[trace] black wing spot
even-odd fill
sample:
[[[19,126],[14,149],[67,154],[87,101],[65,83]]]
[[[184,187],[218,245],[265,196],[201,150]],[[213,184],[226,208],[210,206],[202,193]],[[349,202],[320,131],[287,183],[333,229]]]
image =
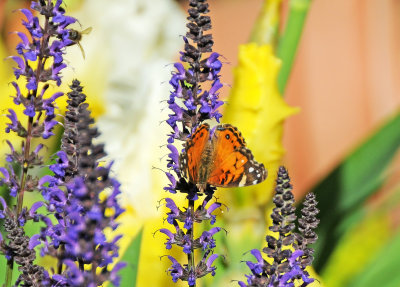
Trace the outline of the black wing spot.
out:
[[[228,140],[230,139],[230,135],[228,134],[224,137]]]

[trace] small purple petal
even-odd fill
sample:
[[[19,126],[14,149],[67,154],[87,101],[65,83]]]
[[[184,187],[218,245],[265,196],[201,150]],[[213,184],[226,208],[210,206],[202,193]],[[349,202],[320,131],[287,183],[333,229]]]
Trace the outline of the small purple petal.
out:
[[[25,9],[26,8],[18,10],[21,11],[26,17],[28,21],[28,22],[32,22],[33,20],[33,15],[29,9]]]
[[[18,66],[21,70],[25,70],[25,62],[21,57],[17,56],[10,56],[9,58],[13,59],[17,64]]]
[[[37,210],[38,209],[46,204],[43,203],[45,202],[37,201],[39,202],[35,202],[31,207],[29,213],[30,216],[33,217]]]
[[[36,246],[41,244],[41,241],[39,240],[40,236],[40,234],[36,234],[34,235],[30,238],[29,245],[29,249],[34,249]]]

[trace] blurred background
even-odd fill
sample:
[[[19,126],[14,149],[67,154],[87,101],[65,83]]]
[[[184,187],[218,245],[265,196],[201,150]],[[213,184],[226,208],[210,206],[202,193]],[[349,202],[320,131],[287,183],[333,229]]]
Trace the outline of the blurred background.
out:
[[[283,161],[291,176],[296,198],[300,199],[311,189],[317,189],[330,173],[399,112],[400,102],[400,0],[318,0],[310,1],[282,0],[279,7],[279,31],[284,32],[291,7],[307,3],[309,7],[292,69],[283,95],[288,105],[300,108],[300,112],[284,121],[283,146],[286,151]],[[158,200],[165,196],[162,190],[167,180],[151,167],[162,167],[160,160],[166,151],[158,148],[166,142],[160,139],[160,134],[168,134],[168,126],[159,123],[167,117],[165,100],[169,95],[168,77],[183,45],[181,37],[185,33],[186,1],[158,0],[64,0],[65,5],[72,15],[79,19],[78,29],[93,28],[91,33],[83,37],[81,44],[85,52],[85,59],[77,46],[69,48],[67,57],[71,65],[64,75],[64,88],[76,76],[84,83],[94,115],[98,121],[110,158],[115,159],[115,172],[124,186],[124,196],[131,205],[129,211],[137,221],[130,220],[125,231],[134,237],[143,222],[152,222],[143,238],[152,241],[152,234],[160,224],[160,211],[155,208]],[[373,161],[359,159],[359,165],[375,165],[376,174],[362,174],[362,182],[379,175],[381,182],[361,200],[347,210],[346,216],[362,210],[365,214],[344,229],[338,222],[342,236],[335,237],[335,246],[342,246],[342,252],[320,252],[331,256],[316,268],[326,286],[400,286],[397,281],[381,285],[357,285],[353,278],[361,278],[375,254],[381,254],[382,246],[394,238],[400,221],[397,195],[399,190],[400,158],[395,136],[390,157],[381,168]],[[229,102],[230,89],[234,84],[234,69],[238,64],[239,46],[249,41],[262,8],[269,1],[257,0],[209,0],[213,26],[214,50],[223,55],[225,62],[220,80],[226,84],[220,96]],[[16,0],[0,0],[0,55],[4,58],[13,53],[18,39],[9,32],[23,29],[20,23],[21,15],[12,11],[30,5],[30,1]],[[334,280],[340,262],[346,258],[344,254],[360,241],[376,236],[381,242],[365,246],[359,254],[370,252],[370,259],[357,259],[364,265],[356,267],[343,279]],[[3,60],[0,71],[1,110],[5,110],[10,102],[7,96],[13,93],[8,84],[12,78],[12,63]],[[385,230],[377,229],[367,230],[369,215],[376,214],[385,214]],[[172,286],[168,277],[150,285],[139,274],[137,286]],[[139,273],[157,271],[162,275],[169,265],[143,265]],[[166,252],[161,248],[154,248],[140,256],[150,261]],[[329,204],[323,205],[322,218],[329,213]],[[336,199],[325,192],[323,202]],[[2,137],[5,117],[0,118]],[[385,205],[389,200],[395,203],[390,208]],[[378,151],[371,148],[371,158]],[[376,252],[369,251],[372,245]],[[388,273],[396,278],[397,273]],[[396,128],[400,135],[400,125]],[[352,193],[358,193],[357,187]]]

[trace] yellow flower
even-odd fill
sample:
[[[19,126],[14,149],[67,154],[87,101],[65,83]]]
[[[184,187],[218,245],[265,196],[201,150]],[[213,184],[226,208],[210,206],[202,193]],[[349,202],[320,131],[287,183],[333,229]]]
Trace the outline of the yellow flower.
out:
[[[227,254],[229,261],[228,267],[222,265],[218,267],[224,271],[216,274],[216,278],[206,278],[211,286],[225,286],[233,278],[239,278],[248,272],[248,268],[239,262],[244,260],[243,253],[254,248],[258,249],[265,245],[265,233],[270,222],[269,217],[271,213],[268,207],[275,184],[276,175],[285,151],[282,145],[283,125],[285,119],[299,111],[299,109],[291,107],[285,103],[278,90],[277,77],[281,63],[279,59],[274,56],[272,45],[261,45],[254,43],[240,45],[239,52],[239,62],[234,71],[234,84],[224,112],[223,121],[238,127],[247,142],[247,146],[252,152],[257,161],[263,163],[268,170],[269,176],[263,183],[251,187],[237,188],[231,191],[221,190],[216,193],[218,197],[225,197],[220,201],[227,204],[229,210],[224,217],[224,226],[229,232],[229,239],[217,253]]]
[[[272,45],[276,44],[279,27],[280,13],[280,7],[282,0],[266,0],[261,10],[251,35],[251,42],[255,42],[259,44],[272,44]]]
[[[265,204],[270,197],[274,184],[275,176],[285,151],[282,145],[283,125],[285,119],[299,111],[298,108],[290,107],[281,96],[278,90],[277,83],[277,76],[281,63],[279,59],[273,54],[273,50],[271,45],[260,45],[253,43],[240,46],[239,51],[239,63],[234,72],[234,84],[224,115],[224,121],[237,126],[244,136],[256,160],[263,163],[268,170],[269,176],[265,182],[251,188],[255,192],[252,200],[256,200],[258,205]]]

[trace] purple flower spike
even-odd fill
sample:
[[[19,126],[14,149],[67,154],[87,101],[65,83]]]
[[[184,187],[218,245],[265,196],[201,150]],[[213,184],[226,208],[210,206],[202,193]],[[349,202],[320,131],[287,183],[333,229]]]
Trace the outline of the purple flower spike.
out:
[[[186,142],[191,137],[198,126],[204,122],[215,119],[219,121],[221,115],[217,109],[224,103],[218,100],[218,90],[223,86],[219,80],[219,73],[223,64],[219,61],[220,54],[212,52],[213,41],[210,33],[206,32],[211,29],[211,19],[208,15],[208,4],[206,0],[191,0],[187,27],[190,29],[183,38],[185,45],[184,51],[180,52],[182,62],[176,63],[169,82],[172,88],[168,101],[169,114],[166,123],[172,128],[167,140],[169,152],[167,163],[168,172],[166,174],[170,183],[163,189],[173,194],[180,192],[185,194],[189,205],[181,209],[169,198],[166,205],[170,210],[167,214],[167,222],[174,225],[177,234],[164,230],[169,237],[166,247],[170,249],[173,244],[179,246],[185,254],[193,254],[195,249],[203,249],[204,257],[197,265],[192,262],[187,262],[183,276],[178,277],[183,281],[187,281],[189,285],[195,285],[197,279],[210,273],[214,274],[214,268],[208,269],[205,262],[215,245],[214,235],[222,229],[218,227],[213,228],[209,231],[204,231],[199,238],[195,238],[193,230],[196,230],[196,224],[205,221],[210,221],[213,225],[217,217],[211,213],[222,205],[214,202],[207,210],[206,206],[209,201],[213,199],[214,187],[208,185],[202,188],[196,185],[196,180],[188,181],[184,176],[187,172],[182,172],[181,167],[186,169],[188,164],[198,159],[188,157],[186,162],[180,158],[179,151],[173,144],[175,140]],[[205,199],[200,204],[196,201],[204,195]],[[208,90],[201,87],[211,87]]]
[[[263,253],[267,254],[270,260],[265,260],[262,256],[261,252],[257,249],[252,250],[251,254],[256,258],[257,262],[246,261],[246,263],[251,271],[251,275],[246,275],[248,285],[241,281],[239,282],[239,286],[280,286],[284,287],[307,286],[315,280],[306,272],[306,267],[311,264],[313,251],[314,250],[307,245],[316,241],[316,233],[312,230],[317,227],[319,221],[315,217],[318,212],[316,205],[315,196],[311,193],[307,195],[304,204],[305,207],[301,210],[302,217],[298,220],[300,233],[294,233],[295,224],[293,223],[296,219],[294,204],[294,197],[291,191],[292,187],[288,173],[284,167],[279,167],[277,182],[275,189],[276,193],[273,199],[275,206],[271,215],[274,224],[268,228],[279,235],[275,237],[269,235],[266,237],[267,247],[263,248]]]

